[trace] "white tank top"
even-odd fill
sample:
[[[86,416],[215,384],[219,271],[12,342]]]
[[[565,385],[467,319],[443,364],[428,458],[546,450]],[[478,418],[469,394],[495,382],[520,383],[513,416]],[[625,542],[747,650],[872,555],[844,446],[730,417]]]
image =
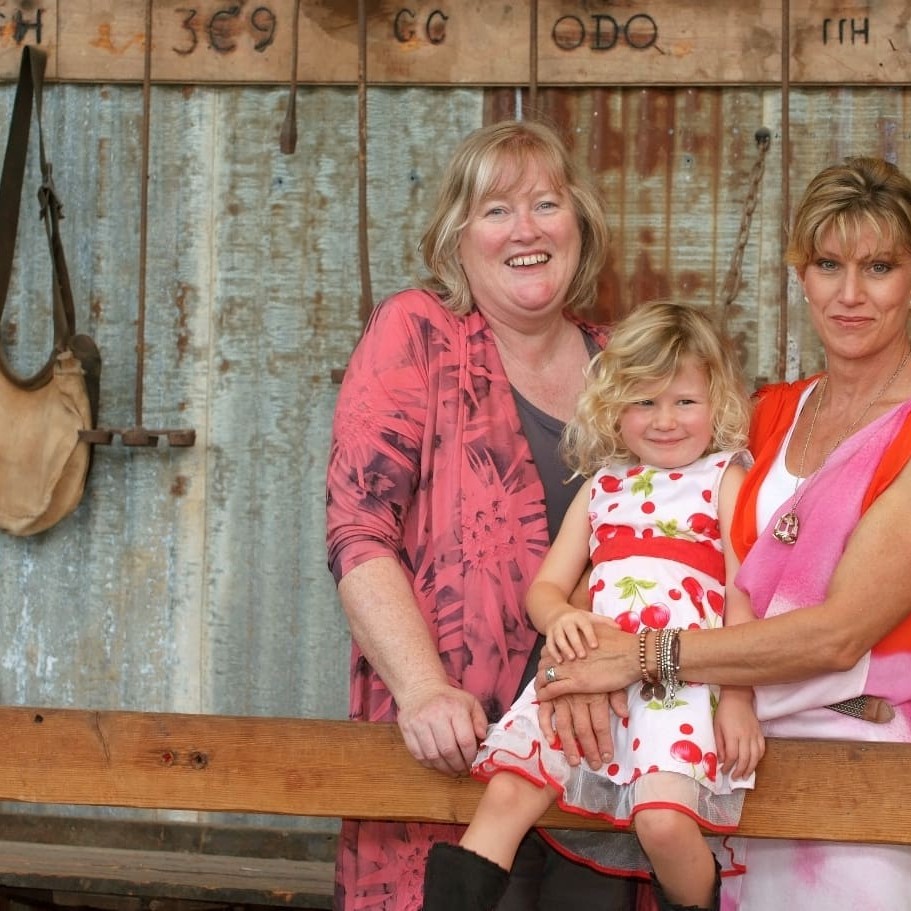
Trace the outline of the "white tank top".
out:
[[[808,386],[802,393],[794,419],[782,442],[768,473],[762,482],[757,496],[757,527],[760,533],[764,530],[772,519],[780,515],[782,505],[794,494],[798,478],[787,469],[785,462],[785,455],[797,421],[807,399],[819,381]]]

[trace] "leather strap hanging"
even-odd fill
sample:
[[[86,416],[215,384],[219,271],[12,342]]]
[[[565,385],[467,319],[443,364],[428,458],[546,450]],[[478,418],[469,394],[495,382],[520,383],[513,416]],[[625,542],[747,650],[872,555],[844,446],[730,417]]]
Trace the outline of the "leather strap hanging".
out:
[[[781,184],[782,211],[780,229],[780,253],[781,273],[779,295],[779,325],[777,371],[779,380],[785,380],[787,371],[787,353],[789,322],[788,289],[789,283],[788,268],[784,265],[787,251],[790,214],[790,142],[789,138],[790,110],[790,5],[789,0],[782,0],[781,77]]]
[[[293,0],[292,31],[291,60],[291,69],[288,104],[280,135],[280,151],[285,154],[291,154],[295,151],[297,139],[296,101],[298,81],[299,29],[300,0]]]
[[[45,52],[27,45],[23,50],[7,148],[0,180],[0,319],[3,315],[11,279],[33,108],[36,122],[41,176],[41,184],[38,192],[41,218],[44,222],[52,266],[52,305],[54,332],[53,348],[45,364],[30,377],[22,377],[10,364],[4,349],[0,344],[0,372],[17,387],[28,390],[40,388],[50,381],[59,354],[69,347],[79,348],[87,359],[98,358],[98,365],[89,376],[93,420],[97,420],[100,368],[100,358],[92,340],[75,334],[75,314],[71,286],[59,229],[59,222],[63,217],[61,204],[52,180],[52,167],[47,159],[42,126],[43,81],[46,64]]]
[[[538,0],[530,0],[529,7],[530,24],[529,45],[529,69],[528,106],[531,118],[539,117],[538,104],[538,23],[539,19],[538,10]]]
[[[358,247],[360,282],[359,320],[362,333],[365,328],[373,310],[373,300],[369,253],[368,207],[367,142],[367,13],[365,0],[358,0],[357,17],[358,77],[357,85],[358,160]],[[344,376],[344,369],[332,369],[331,374],[333,383],[341,383]]]
[[[170,447],[193,447],[197,434],[193,428],[146,428],[143,421],[144,389],[148,224],[148,193],[150,150],[150,116],[152,48],[152,0],[145,0],[144,62],[142,92],[143,105],[141,135],[140,209],[136,346],[136,375],[134,395],[134,425],[128,428],[101,428],[81,433],[80,438],[99,444],[110,444],[116,434],[120,434],[124,446],[156,447],[160,437],[164,437]]]
[[[367,17],[365,0],[358,0],[358,240],[361,287],[361,296],[359,314],[362,327],[365,327],[373,308],[373,301],[369,254],[368,221],[367,152]]]
[[[11,279],[32,116],[36,116],[41,175],[39,192],[40,216],[44,223],[52,265],[52,305],[54,336],[52,352],[43,366],[31,376],[21,377],[12,366],[0,344],[0,411],[4,424],[0,440],[0,528],[19,537],[46,531],[74,510],[81,501],[91,461],[91,447],[80,435],[91,431],[97,418],[101,357],[95,344],[89,336],[75,334],[75,317],[72,294],[59,229],[62,207],[53,184],[51,166],[47,159],[41,123],[43,83],[46,61],[43,51],[28,46],[23,49],[8,143],[0,176],[0,318],[5,307]]]

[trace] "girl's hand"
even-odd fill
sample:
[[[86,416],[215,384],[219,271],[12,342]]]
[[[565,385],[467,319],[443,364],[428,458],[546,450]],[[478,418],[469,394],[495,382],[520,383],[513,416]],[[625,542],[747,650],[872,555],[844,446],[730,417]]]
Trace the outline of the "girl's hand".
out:
[[[548,628],[546,634],[546,646],[551,653],[556,656],[557,663],[587,657],[586,645],[590,648],[597,648],[598,640],[595,634],[593,616],[590,612],[574,609],[569,609],[554,620]]]
[[[714,720],[714,725],[718,756],[721,771],[730,774],[733,779],[745,779],[754,772],[765,751],[765,740],[754,709],[752,687],[723,687]]]

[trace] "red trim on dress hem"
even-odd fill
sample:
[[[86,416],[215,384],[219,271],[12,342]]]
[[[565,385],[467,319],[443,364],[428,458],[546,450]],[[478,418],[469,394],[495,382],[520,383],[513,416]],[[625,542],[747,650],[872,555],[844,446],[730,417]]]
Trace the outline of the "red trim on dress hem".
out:
[[[564,803],[565,788],[548,774],[540,762],[541,745],[533,742],[530,753],[524,757],[508,750],[497,750],[471,770],[471,777],[486,783],[495,775],[502,772],[516,775],[540,788],[549,787],[556,792],[555,802],[565,812],[586,818],[608,821],[621,834],[632,833],[631,827],[636,813],[644,809],[666,809],[679,812],[690,817],[702,828],[716,835],[724,836],[723,845],[728,854],[731,869],[722,872],[722,876],[742,875],[746,870],[745,865],[735,862],[733,851],[727,844],[727,836],[736,834],[738,826],[719,826],[704,819],[690,809],[679,804],[664,802],[650,802],[637,805],[631,817],[626,819],[614,817],[605,812],[599,813]],[[606,867],[594,861],[575,854],[548,836],[546,828],[534,827],[549,844],[564,856],[598,871],[609,874],[648,879],[649,873]],[[540,780],[525,768],[498,764],[494,757],[497,752],[504,752],[518,760],[529,761],[537,753]]]
[[[566,858],[601,873],[646,881],[651,881],[651,871],[641,870],[631,870],[627,868],[615,868],[599,864],[591,859],[575,854],[550,835],[549,830],[541,827],[535,827],[535,830],[549,846]],[[720,874],[722,878],[744,875],[747,871],[745,864],[734,862],[732,849],[727,845],[726,838],[722,845],[730,860],[731,869],[722,870]]]

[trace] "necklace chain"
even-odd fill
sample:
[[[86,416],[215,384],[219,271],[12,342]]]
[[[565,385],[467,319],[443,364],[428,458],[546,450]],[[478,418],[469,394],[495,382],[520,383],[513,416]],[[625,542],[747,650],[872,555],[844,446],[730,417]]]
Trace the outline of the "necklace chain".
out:
[[[810,478],[806,477],[802,486],[806,458],[828,383],[827,374],[818,388],[818,398],[801,455],[791,506],[777,521],[773,530],[773,536],[782,543],[791,544],[796,543],[799,530],[799,522],[796,510],[807,488]],[[905,354],[896,369],[856,418],[829,449],[811,477],[818,474],[835,451],[855,430],[870,410],[885,394],[901,373],[911,358],[911,348]]]

